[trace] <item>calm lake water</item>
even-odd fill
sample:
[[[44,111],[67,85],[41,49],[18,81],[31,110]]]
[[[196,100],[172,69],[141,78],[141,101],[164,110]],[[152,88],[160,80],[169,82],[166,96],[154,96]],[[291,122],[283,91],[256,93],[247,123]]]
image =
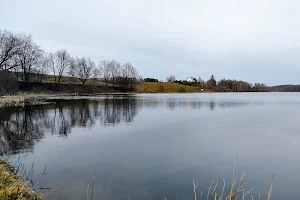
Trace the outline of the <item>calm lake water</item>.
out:
[[[88,184],[91,189],[94,173],[95,173],[94,199],[105,199],[108,184],[112,178],[108,200],[128,199],[130,193],[130,199],[156,200],[161,199],[175,199],[178,181],[180,180],[179,199],[193,199],[193,180],[199,181],[198,192],[207,191],[211,181],[217,178],[220,169],[221,180],[225,178],[227,186],[231,180],[234,162],[237,154],[237,173],[247,172],[247,177],[252,179],[246,184],[246,188],[254,188],[254,194],[266,192],[270,178],[274,175],[272,199],[277,200],[288,199],[299,200],[300,172],[300,93],[219,93],[217,94],[170,94],[82,97],[78,98],[68,97],[61,99],[49,99],[47,104],[21,107],[0,108],[0,154],[10,154],[13,160],[18,160],[28,168],[34,163],[34,179],[39,181],[42,170],[47,166],[47,175],[43,176],[37,187],[49,188],[45,192],[49,198],[78,200],[86,199]]]

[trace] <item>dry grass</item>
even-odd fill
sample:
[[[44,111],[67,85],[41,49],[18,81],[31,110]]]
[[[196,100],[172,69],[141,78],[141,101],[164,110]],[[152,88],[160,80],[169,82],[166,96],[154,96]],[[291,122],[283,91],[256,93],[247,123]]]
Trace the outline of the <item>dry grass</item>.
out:
[[[0,97],[0,106],[6,106],[17,105],[21,105],[25,103],[25,102],[34,101],[43,98],[51,96],[64,95],[66,94],[60,94],[42,93],[17,93],[19,94],[8,96],[6,96]]]
[[[247,200],[245,199],[252,200],[271,200],[272,188],[272,184],[273,176],[269,183],[267,191],[264,195],[259,194],[255,196],[253,194],[253,189],[246,189],[245,185],[249,181],[246,178],[246,173],[243,173],[240,177],[236,174],[235,165],[233,169],[232,180],[230,184],[228,191],[225,191],[226,182],[223,178],[223,183],[221,183],[220,172],[217,181],[213,180],[210,185],[206,193],[200,192],[202,193],[198,194],[198,183],[193,180],[192,185],[193,183],[194,200]],[[110,193],[112,181],[111,178],[107,186],[106,195],[106,200],[109,200]],[[92,195],[90,199],[89,192],[89,184],[87,190],[87,200],[93,200],[93,194],[95,179],[95,173],[93,179]],[[179,191],[181,174],[178,181],[176,192],[176,196],[175,200],[179,200]],[[130,199],[130,192],[128,199]],[[168,198],[163,198],[166,200]]]
[[[203,192],[201,192],[200,197],[199,199],[198,197],[198,193],[197,191],[198,183],[193,181],[194,191],[194,200],[200,199],[201,200],[243,200],[247,199],[256,200],[262,200],[264,199],[269,200],[271,199],[272,187],[272,178],[270,181],[268,189],[265,195],[262,195],[258,194],[255,198],[253,195],[253,189],[248,189],[244,188],[246,182],[245,177],[246,177],[246,173],[245,173],[238,179],[236,175],[235,177],[230,184],[229,190],[226,194],[224,190],[225,188],[225,180],[223,180],[223,184],[221,187],[220,180],[219,178],[216,182],[215,185],[213,185],[215,181],[212,181],[212,182],[208,189],[207,196],[203,196]]]
[[[13,200],[11,199],[20,200],[43,200],[44,198],[43,196],[35,192],[23,181],[16,175],[17,173],[13,167],[9,165],[6,161],[0,160],[0,199],[3,200]]]
[[[258,194],[257,198],[253,196],[253,189],[246,189],[245,186],[248,180],[246,180],[246,173],[243,173],[239,179],[237,173],[236,175],[235,166],[237,165],[234,165],[232,176],[232,180],[230,184],[229,190],[227,193],[224,191],[226,184],[225,180],[223,178],[223,184],[221,184],[220,178],[220,174],[216,182],[213,179],[208,189],[207,196],[203,198],[203,194],[201,191],[200,200],[243,200],[247,199],[256,200],[262,200],[264,199],[269,200],[271,199],[272,187],[272,181],[273,177],[271,178],[266,194],[262,195]],[[198,182],[193,181],[194,191],[194,200],[197,200],[198,193],[197,192]]]
[[[183,92],[190,93],[201,92],[201,90],[200,89],[196,87],[183,85],[175,83],[161,82],[142,82],[137,85],[137,89],[139,92],[150,93],[185,93]],[[207,90],[206,92],[208,92]]]

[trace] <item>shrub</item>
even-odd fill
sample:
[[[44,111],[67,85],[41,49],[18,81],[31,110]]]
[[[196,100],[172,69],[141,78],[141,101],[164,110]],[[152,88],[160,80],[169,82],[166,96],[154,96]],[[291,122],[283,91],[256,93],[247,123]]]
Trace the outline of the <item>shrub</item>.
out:
[[[144,82],[158,82],[158,79],[150,78],[146,78],[145,77]]]
[[[192,83],[185,81],[184,80],[181,84],[183,85],[192,86]]]

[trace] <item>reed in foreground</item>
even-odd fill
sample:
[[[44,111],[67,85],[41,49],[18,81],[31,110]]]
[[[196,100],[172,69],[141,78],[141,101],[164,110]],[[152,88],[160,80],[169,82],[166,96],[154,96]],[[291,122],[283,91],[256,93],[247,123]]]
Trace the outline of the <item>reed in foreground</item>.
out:
[[[272,184],[273,176],[270,180],[266,193],[262,195],[260,194],[256,195],[256,198],[253,194],[253,189],[245,189],[245,185],[247,182],[246,177],[246,173],[244,173],[239,178],[235,171],[235,167],[234,165],[232,180],[227,191],[225,191],[226,183],[224,179],[222,184],[220,180],[220,174],[218,179],[212,181],[206,193],[200,192],[202,193],[198,194],[198,182],[193,181],[193,186],[194,196],[193,200],[270,200],[272,191]],[[108,184],[106,192],[106,200],[110,200],[110,189],[112,186],[112,178]],[[177,184],[176,193],[176,197],[171,199],[179,200],[180,181],[181,175],[180,176]],[[87,191],[87,200],[91,199],[92,200],[94,196],[89,197],[89,185]],[[92,195],[94,192],[95,176],[94,174],[93,180]],[[130,199],[132,193],[129,193],[128,200]],[[167,198],[163,198],[164,200],[168,200]]]
[[[233,179],[231,183],[228,191],[225,191],[225,181],[223,178],[223,183],[222,185],[220,180],[219,178],[216,182],[213,180],[210,185],[207,192],[206,196],[204,196],[202,191],[199,196],[198,193],[197,189],[198,185],[198,182],[193,181],[194,193],[194,200],[247,200],[245,199],[254,200],[262,200],[264,199],[269,200],[271,199],[272,187],[272,179],[270,180],[267,192],[263,195],[258,194],[255,198],[253,195],[253,189],[247,189],[244,187],[246,182],[248,182],[244,179],[246,178],[246,173],[242,173],[244,174],[238,179],[238,176],[233,176]],[[200,196],[199,198],[197,197]]]
[[[264,200],[262,199],[270,200],[271,198],[272,188],[272,184],[273,176],[270,180],[266,194],[262,195],[258,194],[255,198],[253,195],[253,189],[247,189],[246,190],[245,185],[247,182],[246,177],[246,173],[243,173],[239,178],[237,173],[236,172],[236,160],[234,166],[232,173],[232,180],[229,186],[229,187],[228,191],[225,191],[226,182],[223,178],[223,184],[221,184],[220,177],[220,172],[217,181],[213,180],[210,185],[207,192],[206,196],[205,197],[201,191],[199,199],[198,196],[197,186],[198,188],[198,182],[193,181],[194,193],[194,200],[199,200],[197,199],[204,200],[247,200],[245,199],[254,200]],[[177,200],[178,193],[178,189],[177,188],[177,193],[176,200]]]

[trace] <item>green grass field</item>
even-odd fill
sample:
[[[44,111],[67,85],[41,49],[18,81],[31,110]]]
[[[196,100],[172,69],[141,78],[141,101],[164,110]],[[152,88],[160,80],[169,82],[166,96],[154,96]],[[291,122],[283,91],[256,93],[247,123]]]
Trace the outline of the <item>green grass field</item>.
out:
[[[183,85],[175,83],[161,82],[142,82],[138,84],[137,87],[138,92],[147,93],[190,93],[201,92],[201,89],[196,87]]]
[[[136,88],[136,92],[143,93],[189,93],[206,92],[210,92],[212,91],[208,90],[201,91],[201,89],[197,87],[184,85],[176,83],[162,82],[142,82],[138,83]],[[82,84],[82,82],[78,78],[67,76],[62,76],[60,83],[63,84]],[[106,85],[105,83],[100,80],[94,79],[88,79],[85,84],[86,85],[93,85],[102,86]],[[42,82],[45,83],[55,83],[56,81],[55,77],[54,75],[50,75],[46,74],[48,75],[44,75]],[[108,83],[107,86],[113,86],[112,84]],[[37,78],[33,78],[33,80],[35,79]]]
[[[175,83],[161,82],[142,82],[137,84],[137,91],[143,93],[186,93],[201,92],[201,90],[200,89],[196,87],[183,85]],[[76,84],[81,84],[80,80],[77,78],[65,76],[63,76],[61,82],[61,83]],[[85,84],[90,85],[103,85],[106,84],[98,80],[93,79],[89,79]],[[52,75],[46,75],[44,81],[42,82],[51,83],[55,82],[55,77]]]

